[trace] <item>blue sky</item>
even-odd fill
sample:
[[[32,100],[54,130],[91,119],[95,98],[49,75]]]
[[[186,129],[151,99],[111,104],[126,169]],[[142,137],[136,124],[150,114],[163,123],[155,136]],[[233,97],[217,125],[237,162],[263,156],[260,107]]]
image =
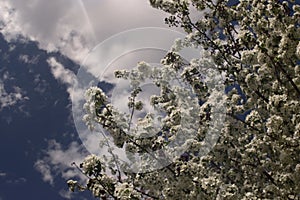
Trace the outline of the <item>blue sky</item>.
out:
[[[129,29],[149,26],[164,27],[164,14],[150,7],[147,0],[126,0],[126,4],[121,0],[88,0],[84,1],[78,0],[55,0],[51,1],[35,0],[22,1],[16,0],[0,0],[0,134],[1,138],[0,143],[0,200],[31,199],[57,200],[62,199],[92,199],[89,193],[82,193],[73,195],[68,191],[66,180],[72,177],[83,179],[79,172],[70,165],[74,161],[78,163],[89,153],[82,144],[74,125],[70,95],[75,76],[81,64],[91,49],[110,36]]]
[[[6,92],[1,91],[1,99],[3,102],[5,97],[11,96],[10,104],[1,103],[0,131],[1,135],[0,153],[2,158],[0,166],[0,196],[3,200],[8,199],[18,199],[26,197],[26,199],[63,199],[58,193],[67,187],[60,175],[59,172],[49,169],[49,177],[45,178],[47,172],[42,170],[42,165],[37,165],[37,160],[43,160],[47,153],[48,146],[56,142],[67,148],[71,142],[80,142],[77,137],[76,132],[72,123],[70,113],[70,104],[66,87],[58,82],[52,75],[49,67],[46,61],[49,56],[53,56],[60,60],[74,70],[78,69],[78,65],[67,58],[58,53],[48,53],[44,50],[40,50],[35,42],[6,42],[2,35],[0,39],[1,49],[1,70],[0,74],[3,88]],[[28,62],[22,59],[25,54],[28,56]],[[18,95],[22,96],[19,98],[13,98]],[[44,167],[49,165],[45,162]]]

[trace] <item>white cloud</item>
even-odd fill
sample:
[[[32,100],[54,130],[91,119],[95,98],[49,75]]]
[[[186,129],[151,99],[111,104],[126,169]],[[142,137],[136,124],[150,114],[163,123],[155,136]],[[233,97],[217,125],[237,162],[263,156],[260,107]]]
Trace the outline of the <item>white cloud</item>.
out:
[[[153,8],[149,5],[148,0],[126,0],[125,4],[123,0],[108,0],[94,1],[90,0],[86,1],[80,0],[54,0],[50,1],[36,0],[29,0],[25,1],[15,0],[2,0],[0,3],[0,20],[3,27],[1,31],[7,39],[13,39],[22,36],[39,42],[40,47],[49,51],[58,50],[76,61],[81,62],[88,52],[92,48],[97,44],[110,36],[122,31],[139,27],[152,26],[167,27],[164,23],[165,13]]]
[[[59,193],[60,196],[66,199],[72,199],[73,195],[73,192],[68,190],[60,190]]]
[[[51,71],[53,75],[55,78],[68,86],[72,86],[76,81],[76,77],[74,73],[70,70],[67,69],[53,57],[52,57],[47,60],[47,61],[51,68]]]
[[[5,177],[7,174],[3,172],[0,172],[0,177]]]
[[[51,172],[50,166],[43,160],[38,160],[37,162],[36,160],[35,166],[34,164],[36,170],[40,172],[42,175],[42,177],[43,181],[47,182],[52,185],[54,184],[54,176]]]
[[[51,69],[51,72],[55,78],[56,79],[67,86],[67,92],[68,92],[73,103],[73,109],[74,107],[74,102],[77,102],[83,100],[85,90],[75,86],[78,86],[78,81],[76,75],[70,70],[66,68],[54,58],[52,57],[47,60],[47,61]],[[78,108],[75,108],[82,110],[82,107]],[[74,89],[75,87],[76,89],[76,90]]]
[[[1,78],[0,81],[0,112],[3,108],[8,107],[10,107],[18,103],[29,99],[28,97],[24,96],[23,91],[18,86],[14,86],[12,89],[14,90],[10,92],[6,92],[4,80],[9,79],[9,77],[8,73],[5,73],[1,81]]]
[[[4,87],[4,84],[1,80],[0,83],[0,110],[1,110],[6,107],[12,106],[18,102],[18,101],[22,100],[22,94],[18,92],[17,91],[20,91],[18,87],[14,88],[17,90],[16,92],[7,93],[7,92]]]
[[[81,163],[87,154],[83,146],[76,142],[72,142],[67,148],[63,148],[62,145],[55,140],[49,140],[49,144],[44,157],[40,159],[35,162],[35,166],[36,170],[40,172],[44,181],[52,185],[54,184],[54,180],[56,176],[60,176],[62,178],[66,180],[77,177],[83,184],[86,180],[86,177],[76,168],[71,164],[74,162],[78,164]]]
[[[6,180],[7,183],[12,184],[20,184],[28,182],[27,181],[27,179],[23,177],[19,177],[19,178],[10,179]]]
[[[64,198],[67,199],[74,199],[76,197],[76,199],[86,200],[88,199],[82,196],[83,197],[81,197],[75,194],[77,193],[75,192],[73,192],[69,190],[65,190],[63,189],[59,191],[59,195]]]
[[[100,139],[98,134],[94,132],[89,131],[83,122],[82,119],[84,113],[82,105],[82,103],[84,99],[85,88],[81,88],[80,84],[78,82],[76,75],[71,71],[67,69],[60,63],[54,58],[49,58],[47,61],[51,68],[51,71],[54,77],[59,81],[67,86],[67,91],[69,94],[72,101],[72,111],[74,112],[73,117],[74,122],[75,120],[75,125],[79,134],[80,139],[81,139],[91,153],[95,153],[99,152],[99,141]]]
[[[21,54],[19,57],[19,60],[27,64],[37,64],[39,60],[39,55],[34,56],[30,57],[30,56],[25,54]]]
[[[34,76],[34,80],[33,80],[36,86],[34,89],[34,91],[35,91],[42,95],[43,94],[48,90],[46,89],[50,87],[50,86],[48,82],[44,79],[42,78],[41,74],[35,74]]]
[[[14,174],[10,174],[5,172],[0,172],[0,179],[4,179],[0,181],[10,184],[22,184],[27,182],[27,179],[23,177],[18,177]],[[1,200],[1,197],[0,199]]]

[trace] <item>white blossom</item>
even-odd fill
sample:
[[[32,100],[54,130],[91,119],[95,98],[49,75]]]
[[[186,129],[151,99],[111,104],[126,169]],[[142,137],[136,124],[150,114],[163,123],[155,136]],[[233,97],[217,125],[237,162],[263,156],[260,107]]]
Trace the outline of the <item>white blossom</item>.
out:
[[[188,35],[182,40],[176,40],[158,68],[144,62],[139,62],[136,68],[130,71],[120,70],[115,73],[116,77],[130,81],[132,94],[129,98],[129,111],[143,109],[143,102],[137,100],[139,88],[146,80],[150,80],[161,90],[160,94],[153,95],[149,101],[154,110],[165,113],[157,118],[151,112],[139,119],[136,128],[130,129],[130,114],[122,113],[112,105],[108,103],[108,99],[99,88],[91,88],[87,91],[84,120],[90,128],[98,123],[104,126],[114,140],[115,145],[126,150],[126,155],[133,160],[142,155],[138,166],[133,173],[129,170],[131,166],[125,164],[118,167],[119,162],[113,159],[105,159],[111,165],[109,170],[100,158],[93,155],[86,158],[82,164],[83,172],[96,176],[90,179],[95,182],[89,189],[97,198],[103,190],[107,197],[118,199],[255,199],[299,199],[300,189],[300,147],[300,101],[300,73],[299,60],[300,56],[299,29],[300,6],[294,1],[277,1],[241,0],[231,7],[227,1],[167,0],[150,0],[151,5],[170,14],[166,21],[171,26],[182,27]],[[199,47],[204,49],[202,57],[193,59],[186,64],[178,53],[185,47]],[[110,177],[104,173],[108,171],[125,171],[127,175]],[[194,11],[203,11],[203,17],[194,21],[190,16]],[[225,99],[221,92],[225,83],[228,94]],[[70,188],[74,189],[77,183],[70,181]],[[158,129],[155,119],[158,119],[162,126]],[[156,170],[161,163],[169,163]],[[152,169],[145,173],[141,173],[146,169]],[[184,148],[185,152],[177,151]],[[176,82],[179,78],[182,82]],[[154,153],[149,155],[148,151]]]

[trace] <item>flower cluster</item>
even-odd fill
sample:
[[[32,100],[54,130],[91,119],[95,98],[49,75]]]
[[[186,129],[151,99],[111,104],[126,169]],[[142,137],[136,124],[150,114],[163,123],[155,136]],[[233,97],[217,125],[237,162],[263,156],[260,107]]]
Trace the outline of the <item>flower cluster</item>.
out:
[[[100,159],[100,158],[93,154],[87,156],[81,164],[80,166],[82,169],[83,173],[87,174],[88,176],[92,176],[92,175],[96,176],[100,174],[104,168],[103,169],[102,163]]]
[[[90,185],[95,196],[99,197],[103,194],[116,199],[264,199],[299,199],[300,189],[299,183],[300,157],[300,68],[299,62],[300,56],[300,17],[300,6],[297,1],[287,0],[282,1],[264,0],[217,1],[211,0],[150,0],[151,5],[170,14],[166,21],[170,26],[181,26],[187,33],[185,40],[176,40],[173,46],[162,61],[162,67],[154,67],[141,61],[133,71],[120,70],[115,72],[116,77],[128,80],[132,88],[128,106],[131,111],[143,110],[144,106],[143,102],[137,100],[141,85],[145,80],[152,80],[155,85],[161,89],[161,94],[151,97],[150,103],[157,111],[165,113],[159,119],[162,125],[161,129],[155,129],[154,117],[150,114],[139,120],[139,127],[132,130],[135,136],[144,136],[140,138],[126,135],[126,131],[130,131],[130,116],[120,112],[107,102],[105,94],[99,88],[90,88],[87,92],[85,122],[92,129],[98,122],[110,133],[118,147],[124,147],[134,161],[136,155],[143,155],[151,150],[153,154],[141,158],[140,168],[155,166],[164,163],[169,163],[157,170],[142,174],[136,167],[136,171],[127,171],[125,176],[114,179],[95,172],[103,172],[101,161],[92,156],[87,158],[82,166],[84,172],[95,176]],[[180,50],[191,46],[196,47],[201,46],[205,51],[202,58],[185,62],[180,55]],[[220,92],[220,76],[214,70],[225,77],[226,90],[228,94],[226,102]],[[191,17],[196,11],[201,13],[201,17],[197,19]],[[74,189],[78,182],[69,182],[70,187]],[[178,155],[177,150],[184,146],[185,151]],[[116,167],[118,162],[110,160]],[[184,80],[176,85],[178,79]],[[189,137],[195,132],[195,137]],[[208,147],[215,145],[212,150]],[[189,96],[191,90],[194,95]],[[148,133],[152,137],[146,137]],[[176,155],[170,159],[170,155]]]
[[[84,115],[83,119],[90,130],[94,130],[95,126],[95,122],[99,121],[98,120],[97,113],[97,109],[102,108],[107,102],[107,97],[103,91],[98,87],[91,87],[86,91],[85,96],[85,98],[86,102],[83,107],[86,113],[86,115]]]
[[[141,199],[141,194],[135,190],[132,184],[126,183],[120,183],[116,185],[115,194],[116,197],[117,195],[120,199],[129,200],[136,200]]]

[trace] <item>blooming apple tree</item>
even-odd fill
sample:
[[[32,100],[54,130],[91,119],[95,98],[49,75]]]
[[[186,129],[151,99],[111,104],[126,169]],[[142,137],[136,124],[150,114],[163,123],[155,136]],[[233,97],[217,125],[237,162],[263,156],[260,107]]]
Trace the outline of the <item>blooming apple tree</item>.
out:
[[[243,0],[237,1],[225,0],[150,0],[151,5],[170,14],[165,20],[170,26],[182,27],[187,34],[185,40],[178,40],[161,62],[162,67],[153,67],[142,61],[131,71],[121,70],[115,72],[116,78],[130,80],[132,91],[127,105],[131,113],[126,115],[111,105],[108,97],[100,88],[94,87],[87,90],[85,107],[86,115],[84,119],[89,128],[93,129],[97,123],[101,125],[117,147],[124,148],[127,154],[134,160],[137,154],[149,155],[140,159],[141,167],[162,164],[157,169],[144,172],[130,170],[130,166],[123,162],[112,151],[113,147],[108,144],[109,158],[89,155],[79,167],[89,179],[87,185],[81,185],[75,180],[68,181],[71,190],[90,190],[95,196],[104,199],[254,199],[300,199],[300,45],[300,8],[299,1],[265,0]],[[138,128],[131,127],[133,113],[143,109],[143,103],[137,99],[141,90],[140,83],[146,79],[151,79],[161,90],[160,95],[152,96],[150,102],[157,111],[165,113],[158,119],[150,113],[138,121]],[[220,89],[206,81],[201,75],[210,73],[208,69],[213,69],[224,76],[226,99],[220,93]],[[203,58],[186,61],[180,56],[180,49],[191,46],[195,47],[202,46],[205,50]],[[219,136],[211,139],[214,148],[206,152],[204,146],[208,133],[213,127]],[[178,84],[175,88],[170,82],[179,77],[185,85]],[[219,75],[214,72],[208,79],[212,80]],[[222,123],[221,126],[213,126],[211,122]],[[213,101],[209,98],[213,93],[215,97]],[[155,125],[158,120],[160,124],[160,129]],[[180,151],[179,147],[185,147],[184,152]],[[194,95],[187,95],[191,90]],[[174,148],[167,148],[172,143]],[[162,156],[159,149],[164,149]],[[217,106],[222,104],[226,109]],[[151,137],[144,136],[151,133]]]

